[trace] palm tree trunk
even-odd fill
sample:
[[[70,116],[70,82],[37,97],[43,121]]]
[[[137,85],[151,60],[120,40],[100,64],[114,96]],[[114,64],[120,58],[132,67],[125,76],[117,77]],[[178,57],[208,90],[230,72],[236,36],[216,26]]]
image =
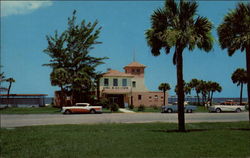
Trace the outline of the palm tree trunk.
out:
[[[242,105],[242,97],[243,87],[243,83],[241,83],[240,94],[240,105]]]
[[[198,105],[200,105],[200,101],[199,96],[197,90],[196,92],[198,101]]]
[[[178,100],[178,117],[179,131],[184,132],[185,130],[185,123],[184,106],[184,92],[183,75],[183,60],[182,53],[183,49],[177,48],[177,78],[178,92],[177,90]]]
[[[9,104],[9,99],[10,91],[12,84],[12,82],[10,82],[9,85],[7,95],[7,107]]]
[[[213,90],[211,94],[210,106],[212,106],[213,94]]]
[[[247,84],[248,98],[248,104],[249,118],[249,124],[250,122],[250,46],[249,44],[246,48],[246,57],[247,71]]]
[[[164,91],[164,101],[163,106],[166,105],[165,102],[165,95],[166,91],[164,89],[163,93]]]

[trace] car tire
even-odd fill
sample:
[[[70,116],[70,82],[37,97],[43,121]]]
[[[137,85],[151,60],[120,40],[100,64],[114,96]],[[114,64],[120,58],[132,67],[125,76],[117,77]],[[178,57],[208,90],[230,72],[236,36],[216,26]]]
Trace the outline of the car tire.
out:
[[[97,112],[93,109],[91,109],[90,112],[90,114],[95,114]]]
[[[241,112],[241,110],[242,109],[238,108],[236,110],[237,113]]]
[[[171,109],[167,109],[167,113],[172,113],[174,111]]]
[[[187,112],[188,113],[192,113],[192,109],[188,109]]]
[[[216,110],[217,113],[220,113],[221,111],[220,107],[219,109],[218,107]]]
[[[73,113],[69,110],[67,110],[63,113],[66,114],[70,114]]]

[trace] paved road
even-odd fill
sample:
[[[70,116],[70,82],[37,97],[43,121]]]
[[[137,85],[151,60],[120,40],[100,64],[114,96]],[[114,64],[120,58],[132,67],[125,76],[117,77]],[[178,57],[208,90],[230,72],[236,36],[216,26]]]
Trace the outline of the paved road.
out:
[[[156,122],[171,122],[175,123],[179,120],[176,113],[172,114],[152,113],[121,113],[109,114],[105,114],[94,114],[96,115],[88,114],[75,114],[71,115],[55,114],[17,114],[19,115],[13,114],[9,115],[5,114],[1,114],[1,127],[17,127],[26,126],[41,125],[64,124],[86,124],[109,123],[133,123]],[[242,121],[248,121],[248,114],[246,111],[241,113],[199,113],[185,114],[186,121],[187,123],[194,122],[219,122]]]

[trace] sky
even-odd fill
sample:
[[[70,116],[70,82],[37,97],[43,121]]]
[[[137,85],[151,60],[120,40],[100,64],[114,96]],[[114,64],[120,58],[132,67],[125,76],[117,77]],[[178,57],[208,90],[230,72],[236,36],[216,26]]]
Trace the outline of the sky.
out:
[[[1,1],[1,65],[3,66],[0,71],[4,73],[6,77],[12,77],[17,81],[12,85],[11,93],[22,94],[47,94],[52,97],[54,96],[54,91],[60,88],[51,86],[49,76],[52,69],[41,65],[49,63],[50,57],[42,51],[47,47],[46,35],[53,35],[56,29],[60,33],[67,29],[67,19],[72,16],[73,11],[77,10],[77,22],[80,23],[83,19],[87,22],[93,22],[97,19],[102,29],[98,41],[103,43],[99,45],[96,45],[90,54],[97,57],[109,57],[104,64],[97,67],[97,71],[106,72],[107,68],[123,71],[123,67],[132,62],[134,55],[136,61],[147,66],[145,70],[145,83],[148,89],[153,91],[157,90],[160,83],[166,82],[170,84],[172,88],[169,92],[170,96],[175,95],[174,88],[176,84],[176,67],[172,64],[173,48],[168,56],[163,52],[160,56],[156,57],[152,56],[144,35],[145,31],[150,28],[150,17],[154,10],[163,6],[165,1]],[[197,49],[191,52],[185,48],[183,59],[184,65],[183,71],[184,79],[187,83],[193,78],[218,82],[222,87],[222,93],[214,93],[214,97],[239,97],[240,88],[231,82],[231,74],[238,68],[246,68],[245,53],[238,51],[231,57],[229,57],[226,50],[222,50],[219,45],[216,29],[223,20],[224,15],[228,13],[230,9],[234,9],[237,3],[236,1],[198,1],[198,15],[207,17],[212,22],[214,27],[212,33],[215,39],[213,50],[208,53]],[[247,97],[246,88],[244,85],[243,97]],[[7,87],[7,82],[1,85]],[[196,95],[193,91],[192,95]]]

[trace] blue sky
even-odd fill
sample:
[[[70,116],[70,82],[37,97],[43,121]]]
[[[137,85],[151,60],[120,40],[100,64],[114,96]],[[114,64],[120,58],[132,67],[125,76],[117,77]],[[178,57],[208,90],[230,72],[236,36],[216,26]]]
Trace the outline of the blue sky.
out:
[[[13,77],[17,81],[13,84],[12,93],[38,93],[47,94],[52,97],[55,90],[60,88],[50,86],[49,74],[52,70],[48,67],[41,66],[51,60],[43,51],[47,46],[46,35],[52,35],[56,29],[61,32],[67,28],[67,18],[71,16],[74,9],[77,10],[77,21],[79,22],[84,19],[91,22],[97,19],[102,28],[99,40],[103,43],[95,47],[91,54],[98,57],[109,57],[105,64],[98,67],[97,70],[105,72],[107,68],[123,71],[123,67],[133,61],[133,52],[135,52],[136,60],[137,61],[147,66],[145,74],[145,83],[149,90],[157,90],[159,84],[163,82],[170,83],[172,90],[169,91],[170,95],[175,95],[173,90],[176,83],[176,69],[172,62],[173,53],[167,55],[163,54],[157,57],[152,56],[146,42],[144,33],[150,26],[150,17],[155,9],[163,6],[163,1],[93,1],[57,1],[19,2],[1,1],[1,63],[4,67],[0,69],[5,73],[5,77]],[[213,49],[210,53],[203,52],[197,49],[191,52],[185,49],[184,52],[184,80],[189,81],[193,78],[216,81],[221,84],[223,91],[220,93],[214,93],[215,97],[238,97],[240,88],[232,83],[231,74],[238,68],[245,68],[245,53],[237,52],[231,57],[228,56],[226,50],[221,50],[219,46],[216,31],[217,26],[221,23],[225,14],[231,9],[235,8],[237,1],[232,1],[228,2],[224,1],[198,1],[198,14],[209,18],[214,24],[213,34],[216,41]],[[246,85],[242,96],[246,97]]]

